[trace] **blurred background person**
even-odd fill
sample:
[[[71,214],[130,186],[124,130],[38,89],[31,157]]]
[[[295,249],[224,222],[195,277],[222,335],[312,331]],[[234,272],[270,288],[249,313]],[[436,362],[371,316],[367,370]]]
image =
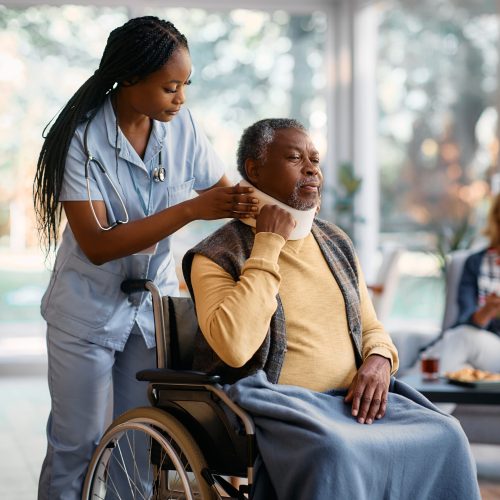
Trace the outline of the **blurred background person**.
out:
[[[457,298],[458,306],[458,317],[455,327],[445,331],[440,339],[423,353],[440,357],[441,372],[457,370],[467,366],[478,369],[496,372],[500,372],[500,194],[497,194],[492,200],[484,233],[489,239],[488,247],[474,253],[468,257],[465,263],[459,285]]]

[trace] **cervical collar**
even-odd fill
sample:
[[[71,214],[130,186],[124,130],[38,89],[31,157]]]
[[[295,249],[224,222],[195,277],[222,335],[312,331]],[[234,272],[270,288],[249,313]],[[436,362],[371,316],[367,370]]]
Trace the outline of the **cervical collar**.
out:
[[[297,210],[281,202],[267,194],[259,190],[255,186],[244,180],[239,181],[239,186],[251,187],[255,190],[250,194],[259,200],[259,204],[260,208],[266,205],[276,205],[290,213],[297,223],[288,240],[297,240],[305,238],[311,230],[312,225],[316,212],[317,207],[307,210]],[[251,227],[256,227],[256,220],[253,218],[247,218],[240,220]]]

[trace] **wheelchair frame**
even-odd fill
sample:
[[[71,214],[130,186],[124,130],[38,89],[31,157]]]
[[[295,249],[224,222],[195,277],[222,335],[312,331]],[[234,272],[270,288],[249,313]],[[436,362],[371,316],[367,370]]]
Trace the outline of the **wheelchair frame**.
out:
[[[183,362],[176,362],[175,355],[179,355],[179,345],[184,340],[174,313],[173,301],[178,298],[162,297],[159,290],[151,280],[125,280],[120,287],[125,294],[149,291],[152,298],[155,329],[157,368],[139,371],[136,379],[149,382],[148,395],[152,408],[142,408],[129,411],[115,420],[106,431],[91,460],[84,484],[82,500],[107,498],[108,489],[117,487],[109,482],[113,467],[126,476],[130,489],[139,492],[138,483],[148,483],[142,479],[136,464],[135,440],[136,432],[149,440],[148,449],[138,449],[137,456],[146,452],[154,475],[151,479],[151,494],[142,492],[137,498],[151,498],[157,500],[171,498],[177,498],[210,500],[214,498],[236,499],[241,500],[250,498],[254,472],[253,467],[257,453],[255,441],[255,429],[251,416],[231,401],[223,390],[221,377],[184,369]],[[172,494],[166,485],[173,470],[178,474],[177,484],[182,483],[183,495]],[[246,477],[248,483],[235,488],[224,476]],[[118,448],[120,457],[119,471],[111,458]],[[198,484],[198,489],[192,490],[188,483],[193,476]],[[125,443],[129,457],[124,460],[120,442]],[[126,467],[131,460],[134,464],[133,479]],[[159,452],[162,457],[160,464],[155,457]],[[128,433],[133,434],[134,450]],[[116,498],[125,499],[116,491]],[[167,364],[173,365],[177,369],[168,368]],[[193,342],[193,337],[186,342]]]

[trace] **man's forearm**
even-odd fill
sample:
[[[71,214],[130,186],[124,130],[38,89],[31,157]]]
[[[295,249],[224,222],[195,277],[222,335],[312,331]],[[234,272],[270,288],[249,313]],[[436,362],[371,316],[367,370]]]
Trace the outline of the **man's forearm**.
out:
[[[279,290],[280,278],[278,264],[279,255],[284,243],[284,239],[273,233],[259,233],[256,237],[252,254],[243,267],[241,276],[237,282],[223,269],[208,258],[198,255],[194,259],[191,274],[193,288],[200,327],[207,341],[220,358],[230,366],[237,367],[244,365],[253,355],[261,345],[268,331],[271,318],[276,309],[276,296]]]
[[[363,358],[366,359],[372,355],[379,355],[388,359],[391,365],[391,374],[395,373],[399,367],[399,363],[397,351],[389,335],[385,330],[383,326],[377,318],[366,285],[362,271],[358,264],[361,315],[362,319],[363,339]]]

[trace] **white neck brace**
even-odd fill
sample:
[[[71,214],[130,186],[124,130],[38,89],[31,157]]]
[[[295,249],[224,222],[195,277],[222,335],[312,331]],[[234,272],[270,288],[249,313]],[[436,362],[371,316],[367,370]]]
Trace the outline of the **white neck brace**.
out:
[[[288,240],[297,240],[305,238],[309,233],[311,231],[313,220],[316,214],[317,207],[307,210],[297,210],[283,203],[258,189],[247,181],[241,180],[239,184],[245,187],[251,187],[255,190],[250,194],[259,200],[259,204],[260,208],[265,205],[276,205],[290,213],[297,223]],[[253,218],[247,218],[240,220],[251,227],[256,227],[256,220]]]

